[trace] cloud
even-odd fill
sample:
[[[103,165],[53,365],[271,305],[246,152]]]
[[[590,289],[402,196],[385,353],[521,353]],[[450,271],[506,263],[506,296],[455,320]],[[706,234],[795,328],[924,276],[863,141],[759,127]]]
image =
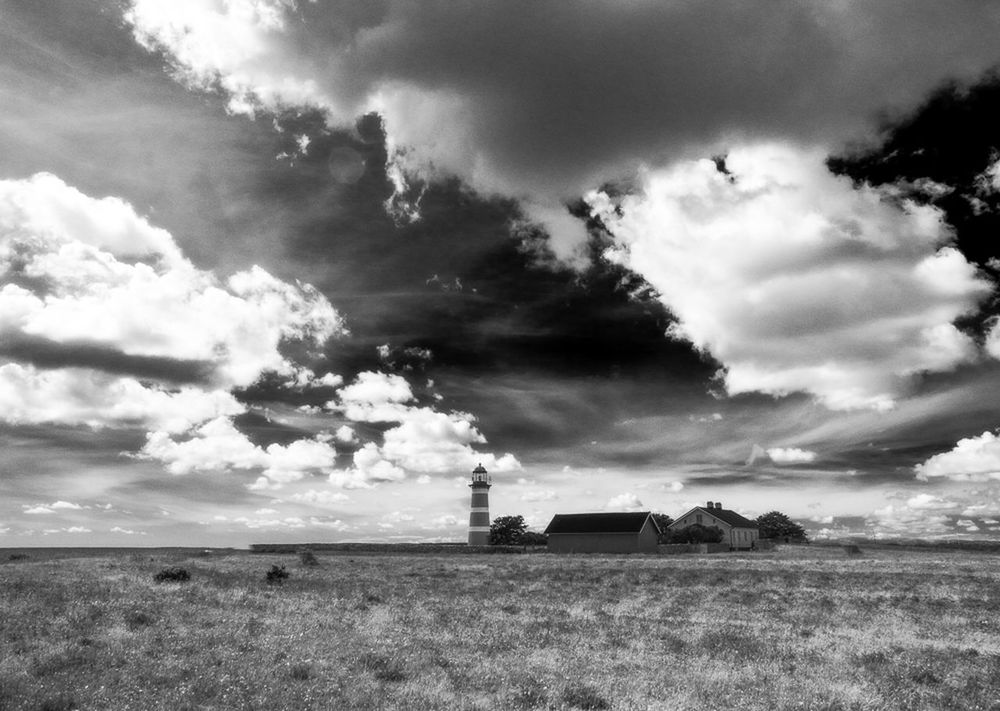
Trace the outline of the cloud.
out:
[[[936,208],[888,201],[876,190],[830,174],[821,152],[776,144],[736,147],[727,155],[724,172],[711,160],[683,162],[645,173],[641,194],[617,200],[597,191],[588,197],[593,213],[603,220],[616,241],[605,256],[643,275],[658,291],[662,302],[678,317],[670,335],[690,342],[723,363],[722,379],[729,394],[761,392],[779,396],[798,391],[812,393],[831,409],[888,408],[906,388],[907,378],[919,372],[949,370],[978,356],[973,340],[951,325],[955,319],[971,311],[990,290],[988,282],[949,243],[950,236]]]
[[[293,494],[288,497],[289,500],[323,507],[336,507],[341,505],[350,500],[349,496],[339,491],[319,490],[310,489],[306,491]]]
[[[63,368],[55,370],[39,370],[30,365],[8,363],[0,366],[0,399],[6,406],[0,417],[13,424],[59,423],[97,428],[112,426],[149,426],[170,433],[179,433],[209,419],[243,412],[245,408],[229,392],[186,387],[176,390],[126,377],[118,377],[94,370],[77,368]]]
[[[172,474],[188,474],[198,471],[260,470],[264,481],[259,483],[258,488],[278,488],[284,484],[302,479],[308,472],[329,472],[336,461],[336,451],[329,443],[320,439],[300,439],[285,445],[275,443],[262,448],[254,444],[235,427],[231,419],[221,416],[198,427],[191,438],[178,441],[165,432],[148,433],[146,443],[135,457],[162,462]]]
[[[147,535],[146,531],[128,529],[118,526],[110,528],[110,532],[115,533],[119,533],[125,535]]]
[[[872,512],[869,519],[878,532],[884,535],[922,536],[947,534],[953,530],[949,525],[949,516],[936,510],[918,506],[912,507],[906,504],[890,504],[885,507]]]
[[[410,404],[416,400],[408,381],[399,375],[366,371],[359,374],[353,382],[340,389],[337,399],[327,404],[329,408],[342,411],[348,419],[365,422],[391,422],[397,424],[383,432],[381,445],[369,441],[354,454],[355,467],[367,479],[398,480],[405,476],[405,470],[417,473],[444,473],[470,470],[481,463],[490,471],[507,472],[521,470],[521,464],[513,454],[507,453],[501,456],[477,451],[472,446],[486,443],[486,439],[476,427],[474,415],[462,412],[442,412],[430,407],[423,407]]]
[[[973,481],[980,482],[1000,479],[1000,438],[994,433],[988,431],[977,437],[964,438],[958,441],[952,450],[935,455],[915,466],[914,470],[918,479],[928,481],[947,479],[959,481]]]
[[[57,422],[95,427],[131,425],[178,433],[210,418],[241,413],[244,409],[227,391],[251,384],[267,370],[299,379],[306,371],[284,358],[279,347],[292,340],[318,347],[344,327],[328,300],[309,285],[284,283],[256,266],[222,281],[187,262],[167,231],[152,226],[120,198],[90,198],[53,175],[39,174],[27,180],[0,180],[0,274],[6,283],[0,289],[0,332],[7,356],[27,361],[0,365],[0,391],[6,406],[2,418],[15,423]],[[191,383],[178,389],[175,381]]]
[[[520,500],[526,502],[535,502],[555,500],[559,497],[554,490],[549,489],[535,490],[534,489],[526,492],[520,496]]]
[[[907,507],[916,510],[928,510],[953,509],[961,506],[957,503],[945,500],[928,493],[923,493],[910,498],[906,502]]]
[[[29,506],[23,505],[24,513],[33,515],[42,514],[49,514],[54,513],[59,510],[82,510],[84,507],[76,503],[61,500],[48,504],[37,504],[33,506]]]
[[[639,511],[644,509],[642,501],[633,493],[629,492],[624,492],[608,500],[604,508],[610,511]]]
[[[815,461],[817,455],[815,452],[796,448],[772,448],[765,451],[769,457],[775,464],[786,464],[809,463]]]
[[[396,0],[331,4],[277,0],[238,0],[209,4],[195,0],[132,0],[126,16],[138,41],[150,50],[164,50],[179,81],[193,88],[224,91],[231,111],[243,113],[307,105],[322,107],[332,125],[350,126],[358,115],[375,110],[385,116],[398,182],[405,182],[402,174],[456,174],[479,190],[529,198],[525,208],[556,235],[555,243],[567,257],[584,232],[557,209],[562,200],[634,169],[638,162],[718,148],[721,140],[752,136],[790,135],[799,140],[829,144],[858,136],[881,110],[909,107],[946,78],[970,79],[1000,59],[993,42],[998,14],[987,2],[945,6],[933,0],[844,3],[777,2],[751,7],[737,0],[703,3],[436,3],[416,5]]]

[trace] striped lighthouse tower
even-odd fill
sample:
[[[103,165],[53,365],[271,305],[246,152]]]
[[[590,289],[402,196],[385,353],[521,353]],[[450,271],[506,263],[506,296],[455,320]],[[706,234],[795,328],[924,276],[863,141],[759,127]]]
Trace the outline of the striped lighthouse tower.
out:
[[[471,495],[471,507],[468,538],[468,545],[488,545],[489,541],[490,523],[489,513],[488,492],[491,486],[491,480],[486,470],[480,463],[473,471],[470,486],[472,490]]]

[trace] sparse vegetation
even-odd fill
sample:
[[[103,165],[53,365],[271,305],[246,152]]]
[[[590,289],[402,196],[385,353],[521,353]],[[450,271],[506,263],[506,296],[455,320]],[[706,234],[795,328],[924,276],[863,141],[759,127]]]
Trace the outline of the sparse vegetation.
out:
[[[304,567],[319,567],[320,563],[313,551],[307,548],[299,550],[299,562]]]
[[[266,582],[270,584],[281,584],[289,577],[289,573],[286,570],[284,565],[272,565],[270,569],[266,572],[265,577]]]
[[[4,565],[0,597],[0,709],[282,709],[420,710],[713,708],[746,711],[799,708],[868,711],[995,708],[1000,689],[1000,557],[986,553],[954,550],[922,551],[865,544],[863,556],[848,557],[841,546],[781,546],[772,552],[668,557],[642,556],[346,555],[296,578],[279,593],[262,582],[261,565],[282,567],[291,554],[133,555],[49,558],[33,552],[31,565]],[[190,570],[190,582],[180,587],[154,584],[153,573],[167,566]]]
[[[154,581],[159,583],[168,582],[185,582],[190,580],[190,574],[185,568],[179,567],[167,567],[156,573],[153,577]]]

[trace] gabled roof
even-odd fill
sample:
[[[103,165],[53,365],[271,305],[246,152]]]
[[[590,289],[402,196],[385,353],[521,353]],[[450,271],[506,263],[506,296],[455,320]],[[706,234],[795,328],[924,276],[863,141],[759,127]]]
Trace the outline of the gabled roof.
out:
[[[733,527],[740,528],[759,528],[758,524],[731,510],[725,509],[701,507],[695,507],[681,516],[671,524],[670,528],[675,528],[681,520],[690,515],[697,512],[711,515]]]
[[[544,534],[585,533],[638,533],[643,527],[647,519],[652,517],[650,512],[631,512],[621,513],[608,513],[556,514],[551,521],[546,529]],[[653,517],[652,523],[658,532],[661,530]]]

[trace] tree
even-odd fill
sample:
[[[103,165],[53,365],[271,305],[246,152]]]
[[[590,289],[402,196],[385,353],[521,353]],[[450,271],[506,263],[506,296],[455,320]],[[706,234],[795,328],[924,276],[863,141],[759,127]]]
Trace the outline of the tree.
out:
[[[547,537],[544,533],[540,533],[532,531],[525,531],[522,535],[520,542],[521,545],[542,546],[547,545]]]
[[[759,528],[760,538],[806,539],[806,533],[802,526],[794,522],[786,515],[777,511],[772,511],[759,516],[755,521]]]
[[[668,515],[660,513],[653,513],[652,516],[658,525],[660,530],[660,534],[658,537],[659,542],[669,542],[672,532],[667,528],[675,521]]]
[[[521,515],[514,516],[505,516],[497,517],[492,523],[490,528],[489,545],[517,545],[521,544],[527,525]]]
[[[722,541],[724,534],[722,530],[714,526],[706,526],[696,523],[675,531],[674,531],[669,540],[670,543],[717,543]]]

